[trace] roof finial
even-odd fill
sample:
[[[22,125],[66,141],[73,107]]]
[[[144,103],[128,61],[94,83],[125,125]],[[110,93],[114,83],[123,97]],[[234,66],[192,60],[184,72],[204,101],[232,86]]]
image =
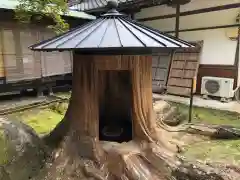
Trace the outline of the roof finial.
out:
[[[109,0],[107,4],[107,7],[110,9],[115,9],[116,10],[118,6],[118,1],[116,0]]]

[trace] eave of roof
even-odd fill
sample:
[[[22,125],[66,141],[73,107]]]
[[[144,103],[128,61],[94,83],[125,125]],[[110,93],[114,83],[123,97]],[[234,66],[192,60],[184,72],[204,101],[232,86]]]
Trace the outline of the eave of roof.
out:
[[[62,15],[70,17],[78,18],[87,19],[96,19],[96,17],[92,15],[88,14],[87,13],[73,10],[69,10],[66,14],[63,13]],[[0,9],[14,10],[18,4],[18,1],[16,0],[1,0],[0,3]]]
[[[159,31],[141,24],[137,22],[132,20],[125,15],[120,13],[114,9],[108,10],[108,12],[97,19],[67,32],[51,39],[46,40],[34,45],[30,47],[32,50],[39,51],[63,51],[67,50],[70,51],[72,50],[80,52],[84,54],[90,54],[94,53],[101,54],[127,54],[141,54],[139,53],[150,54],[156,52],[162,51],[167,49],[169,50],[183,48],[193,48],[194,46],[187,42],[165,34]],[[111,4],[112,6],[115,4]]]

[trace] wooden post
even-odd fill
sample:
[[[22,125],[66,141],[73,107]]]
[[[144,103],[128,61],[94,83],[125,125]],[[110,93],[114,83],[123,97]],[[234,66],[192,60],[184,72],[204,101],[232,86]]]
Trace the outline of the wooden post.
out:
[[[133,12],[131,15],[131,19],[134,20],[135,20],[135,14]]]
[[[53,89],[52,85],[49,85],[48,88],[48,93],[51,97],[54,93],[53,94]]]
[[[193,96],[194,82],[194,78],[192,78],[192,80],[191,84],[192,82],[191,87],[190,101],[189,108],[189,118],[188,122],[191,123],[192,121],[192,112],[193,100]]]
[[[240,27],[238,27],[238,30],[237,43],[236,49],[235,60],[234,64],[236,69],[237,69],[237,77],[238,75],[239,61],[240,56],[239,58],[240,48]]]
[[[175,37],[178,38],[179,36],[179,29],[180,15],[180,3],[177,3],[176,6],[176,17],[175,32]]]

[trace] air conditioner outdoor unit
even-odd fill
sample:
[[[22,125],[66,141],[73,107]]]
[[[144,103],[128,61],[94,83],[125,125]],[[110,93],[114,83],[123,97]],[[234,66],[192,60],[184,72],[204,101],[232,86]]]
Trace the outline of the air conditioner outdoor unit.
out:
[[[233,87],[234,81],[234,79],[227,78],[211,77],[203,77],[202,79],[201,90],[201,94],[206,96],[210,95],[209,96],[221,97],[221,101],[225,101],[225,100],[233,97],[234,95]]]

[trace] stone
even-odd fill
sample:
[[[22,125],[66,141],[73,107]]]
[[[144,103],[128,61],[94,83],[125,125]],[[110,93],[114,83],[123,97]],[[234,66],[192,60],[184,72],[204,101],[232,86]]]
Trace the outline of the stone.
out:
[[[154,106],[155,107],[153,107],[155,112],[159,113],[163,113],[163,111],[170,108],[170,104],[168,102],[161,100],[157,100],[159,101],[155,101]]]
[[[38,173],[38,170],[44,166],[44,162],[46,155],[46,150],[44,145],[42,141],[34,131],[32,128],[16,120],[11,120],[4,118],[0,118],[0,158],[0,164],[1,168],[0,171],[4,172],[4,178],[1,177],[0,180],[7,180],[6,176],[9,176],[9,179],[14,180],[24,180],[29,179]]]

